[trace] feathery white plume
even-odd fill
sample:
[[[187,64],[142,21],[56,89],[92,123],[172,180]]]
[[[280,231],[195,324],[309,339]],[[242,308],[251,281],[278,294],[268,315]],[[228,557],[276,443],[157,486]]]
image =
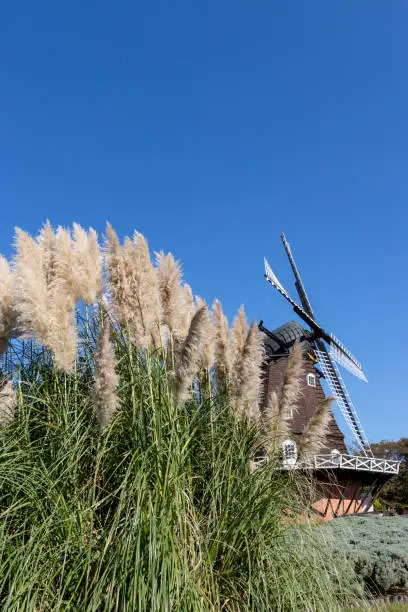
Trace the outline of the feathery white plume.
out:
[[[264,354],[263,340],[255,320],[253,321],[248,332],[243,346],[240,353],[236,358],[232,388],[232,397],[238,413],[239,418],[253,422],[257,421],[260,415],[259,410],[262,376],[262,365]]]
[[[0,254],[0,356],[6,350],[9,338],[11,337],[13,326],[12,290],[12,275],[8,261]]]
[[[93,304],[101,294],[102,290],[102,259],[99,247],[97,233],[91,228],[87,233],[79,224],[73,223],[73,259],[75,278],[75,285],[76,301],[82,299],[88,304]]]
[[[113,307],[118,321],[123,327],[128,328],[133,343],[140,349],[144,349],[158,341],[158,331],[160,319],[160,308],[158,284],[155,270],[151,261],[147,243],[142,234],[135,232],[133,241],[126,237],[123,247],[120,244],[118,238],[112,227],[108,223],[107,232],[106,259],[110,293]]]
[[[12,381],[9,381],[0,391],[0,427],[4,427],[8,425],[13,420],[15,416],[15,412],[17,405],[17,395],[16,391],[12,387]]]
[[[201,365],[204,369],[208,371],[212,367],[214,360],[214,346],[215,330],[211,320],[210,316],[207,316],[206,325],[205,336],[205,340],[202,353],[201,360]],[[207,303],[200,297],[196,295],[196,312],[204,307],[208,309]]]
[[[310,420],[302,437],[301,446],[302,455],[306,460],[317,454],[326,446],[327,436],[333,416],[331,410],[331,406],[334,398],[328,397],[319,405]]]
[[[177,404],[188,398],[190,388],[199,369],[206,338],[206,331],[208,324],[208,311],[206,306],[202,306],[193,316],[187,336],[177,356],[174,369],[174,376],[172,384],[173,391]]]
[[[233,345],[231,336],[228,325],[228,321],[223,312],[221,304],[219,300],[215,300],[212,311],[212,315],[215,333],[215,376],[218,388],[229,384],[233,365]]]
[[[188,317],[186,310],[188,310],[188,299],[187,291],[183,291],[181,283],[182,274],[180,263],[176,261],[171,253],[165,254],[162,252],[156,253],[157,271],[161,306],[162,322],[168,329],[174,339],[179,342],[184,340],[186,333],[186,321]]]
[[[101,430],[103,431],[112,419],[119,406],[119,400],[116,392],[119,381],[115,368],[116,363],[114,349],[111,340],[111,328],[108,316],[104,315],[102,317],[96,353],[94,395],[94,401],[98,419]]]
[[[39,244],[20,228],[16,228],[15,246],[16,252],[14,259],[13,300],[17,327],[20,334],[34,336],[43,344],[48,347],[48,340],[50,324],[50,316],[47,284],[44,271],[43,258],[43,253]]]

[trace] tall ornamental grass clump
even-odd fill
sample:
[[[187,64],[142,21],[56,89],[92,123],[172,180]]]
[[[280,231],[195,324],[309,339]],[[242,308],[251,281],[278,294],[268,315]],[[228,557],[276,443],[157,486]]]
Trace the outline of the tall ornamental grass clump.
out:
[[[2,344],[0,391],[0,601],[1,610],[336,610],[340,601],[354,590],[342,577],[349,567],[334,562],[323,543],[306,526],[292,531],[297,515],[305,512],[310,483],[291,472],[280,470],[275,440],[279,433],[278,421],[258,412],[262,381],[262,344],[256,324],[248,325],[242,308],[230,329],[218,301],[212,310],[182,282],[180,267],[171,254],[159,253],[154,267],[145,239],[139,234],[121,244],[110,225],[102,253],[95,234],[75,225],[72,231],[59,228],[56,232],[47,223],[35,239],[17,230],[16,254],[10,266],[3,258],[0,267],[0,337]],[[256,462],[268,452],[269,461]]]

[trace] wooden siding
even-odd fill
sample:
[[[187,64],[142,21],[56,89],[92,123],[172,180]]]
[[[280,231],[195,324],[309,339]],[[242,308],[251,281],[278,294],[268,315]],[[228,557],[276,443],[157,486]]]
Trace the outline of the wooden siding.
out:
[[[311,360],[305,357],[302,389],[302,394],[298,404],[298,411],[294,414],[291,424],[294,433],[298,435],[302,435],[319,404],[324,400],[325,396],[320,380],[319,376]],[[287,365],[288,356],[274,357],[266,364],[264,395],[264,405],[269,394],[273,391],[279,392],[282,386],[284,373]],[[344,436],[341,432],[333,416],[330,426],[326,448],[322,450],[322,453],[336,449],[342,453],[346,453],[347,451],[344,441]],[[316,387],[312,387],[307,384],[307,374],[315,374]]]

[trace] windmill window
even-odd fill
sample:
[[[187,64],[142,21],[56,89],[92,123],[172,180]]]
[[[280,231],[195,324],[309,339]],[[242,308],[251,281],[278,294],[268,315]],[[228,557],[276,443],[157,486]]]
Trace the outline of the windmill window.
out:
[[[308,374],[307,375],[307,382],[308,386],[315,387],[316,387],[316,378],[315,374],[310,373]]]
[[[296,443],[292,440],[287,439],[282,444],[283,457],[283,461],[284,465],[295,465],[297,461],[297,457],[298,453]]]
[[[337,449],[333,449],[331,452],[331,459],[333,463],[340,464],[340,456],[341,454],[339,450]]]

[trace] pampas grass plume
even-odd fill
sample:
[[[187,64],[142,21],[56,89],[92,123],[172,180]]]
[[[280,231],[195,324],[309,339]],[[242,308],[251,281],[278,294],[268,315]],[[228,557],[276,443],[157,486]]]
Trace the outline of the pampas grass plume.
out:
[[[162,322],[176,340],[184,340],[186,330],[186,326],[182,324],[186,316],[186,296],[183,291],[181,285],[182,272],[180,264],[171,253],[165,254],[161,252],[156,254],[157,271],[161,305]]]
[[[244,348],[248,332],[248,323],[246,317],[245,310],[243,304],[239,309],[238,313],[234,320],[233,325],[234,340],[235,340],[234,346],[235,352],[238,357],[238,359]]]
[[[221,304],[219,300],[215,300],[212,310],[212,315],[215,332],[215,376],[218,387],[229,384],[233,365],[233,350],[227,317],[224,315]]]
[[[160,298],[158,282],[156,271],[151,260],[148,244],[145,238],[141,233],[135,232],[133,242],[134,244],[136,285],[134,286],[135,296],[135,310],[138,317],[143,336],[143,340],[140,344],[140,348],[145,348],[152,344],[157,344],[157,333],[159,329],[160,319],[161,314],[160,307]]]
[[[125,239],[123,248],[120,244],[117,236],[112,227],[108,223],[107,230],[107,236],[106,257],[110,294],[114,310],[119,323],[129,331],[132,342],[142,350],[158,342],[158,331],[160,319],[160,306],[158,285],[156,273],[150,258],[149,248],[146,240],[142,234],[135,232],[133,242],[129,237]]]
[[[75,290],[73,278],[73,264],[70,232],[59,227],[54,240],[51,226],[46,224],[36,241],[20,229],[16,228],[13,293],[13,301],[16,317],[17,329],[19,333],[33,336],[42,344],[53,351],[56,368],[71,372],[76,354],[76,328],[74,315],[75,305]]]
[[[312,416],[302,437],[302,454],[305,459],[309,459],[320,452],[326,445],[327,436],[332,418],[331,406],[334,399],[333,397],[329,397],[323,400]]]
[[[13,302],[16,315],[16,324],[20,334],[33,335],[43,344],[47,347],[50,324],[50,316],[47,285],[43,264],[43,254],[40,245],[36,242],[26,233],[19,228],[16,228],[15,244],[16,252],[14,260]]]
[[[108,279],[108,288],[109,294],[115,315],[120,325],[131,332],[131,325],[134,315],[133,311],[134,301],[134,294],[132,288],[134,270],[133,247],[132,242],[128,237],[122,247],[117,235],[111,225],[107,222],[106,234],[105,257]]]
[[[195,312],[195,309],[193,293],[190,284],[184,283],[181,287],[181,302],[183,303],[181,311],[180,326],[180,337],[183,339],[187,337],[191,322]]]
[[[257,421],[260,415],[259,410],[260,397],[261,393],[262,369],[262,365],[264,353],[264,347],[261,334],[255,321],[254,320],[248,331],[240,357],[236,361],[234,372],[232,394],[235,403],[239,418],[253,422]]]
[[[207,316],[206,325],[205,335],[205,339],[201,359],[201,365],[205,370],[209,371],[213,364],[214,360],[214,343],[215,331],[211,321],[210,316]],[[204,307],[208,309],[207,303],[200,297],[196,295],[195,303],[196,301],[196,311],[198,311]]]
[[[73,372],[77,349],[77,331],[75,317],[75,310],[76,302],[79,298],[78,294],[76,276],[76,262],[73,249],[73,244],[70,230],[59,227],[56,233],[56,247],[54,273],[49,287],[48,298],[50,317],[50,323],[47,343],[53,352],[55,364],[58,369],[68,373]]]
[[[287,438],[290,438],[292,432],[290,422],[296,410],[298,400],[301,394],[302,381],[303,361],[302,351],[299,343],[296,343],[291,354],[290,354],[284,375],[282,386],[279,393],[275,391],[270,394],[263,415],[263,420],[265,433],[266,443],[269,452],[273,452],[277,450],[277,445]]]
[[[77,289],[76,268],[77,263],[74,255],[73,242],[70,230],[62,227],[58,227],[56,233],[55,273],[50,286],[51,293],[61,289],[69,297],[74,307],[76,302],[79,298]]]
[[[14,419],[15,415],[15,410],[17,406],[17,395],[16,391],[12,387],[12,381],[9,381],[0,391],[0,427],[5,427]]]
[[[12,275],[8,261],[0,254],[0,356],[5,350],[12,332],[13,322],[12,295]]]
[[[104,430],[113,418],[115,413],[118,409],[119,401],[116,391],[119,381],[118,375],[115,370],[116,363],[114,349],[111,340],[111,326],[107,315],[105,313],[102,317],[96,353],[94,392],[94,402],[99,423],[101,430]]]
[[[283,428],[284,424],[283,421],[286,421],[292,418],[297,408],[297,403],[301,395],[302,389],[303,356],[300,344],[297,342],[293,347],[292,353],[290,354],[285,372],[280,395],[280,403],[281,427]]]
[[[56,368],[66,373],[73,373],[77,350],[77,330],[75,318],[75,304],[71,295],[64,292],[63,286],[59,285],[54,288],[51,300],[51,307],[50,328],[48,336],[48,346],[52,350],[54,357],[54,361]]]
[[[49,287],[55,276],[56,255],[57,249],[57,238],[48,219],[40,231],[40,232],[37,238],[37,242],[41,248],[42,256],[42,264],[47,287]]]
[[[288,420],[281,418],[281,409],[279,395],[274,391],[269,394],[268,401],[263,415],[264,421],[266,444],[269,453],[274,453],[277,449],[278,442],[289,438],[291,433]]]
[[[82,299],[88,304],[93,304],[100,295],[102,291],[102,260],[98,242],[97,233],[91,227],[88,233],[79,224],[73,223],[73,253],[76,293],[76,300]]]
[[[187,399],[189,395],[190,388],[199,369],[206,339],[206,331],[208,327],[208,310],[206,306],[202,306],[194,315],[191,322],[187,336],[179,352],[175,363],[172,387],[176,403],[178,404]]]

